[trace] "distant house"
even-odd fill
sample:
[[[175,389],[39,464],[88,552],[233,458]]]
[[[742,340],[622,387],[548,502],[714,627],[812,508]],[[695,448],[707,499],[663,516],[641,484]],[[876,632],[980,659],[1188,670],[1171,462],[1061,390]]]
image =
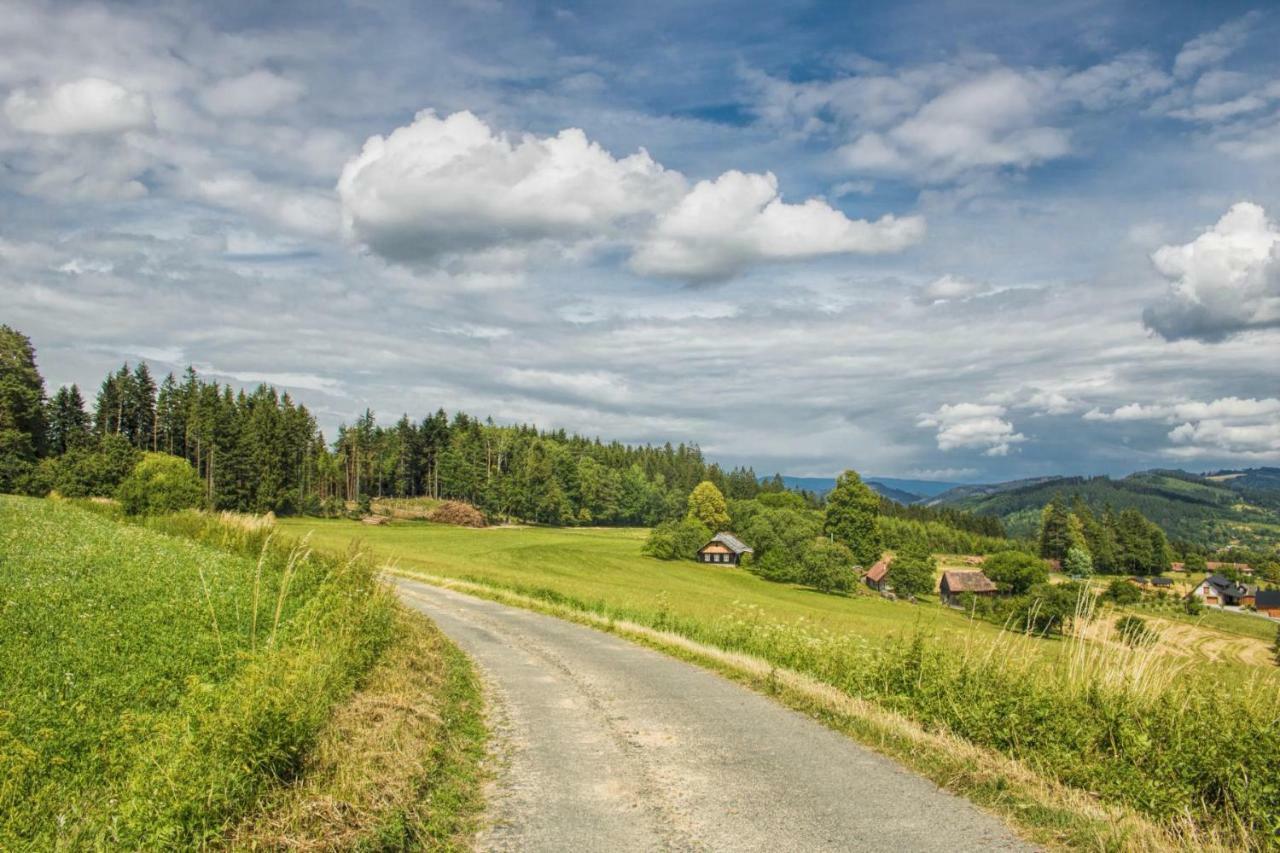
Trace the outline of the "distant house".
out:
[[[967,593],[980,596],[992,596],[996,594],[997,587],[982,571],[970,570],[948,570],[943,573],[939,588],[942,601],[951,606],[959,606],[961,602],[960,595]]]
[[[1280,590],[1276,589],[1269,589],[1267,590],[1257,590],[1255,596],[1255,608],[1257,612],[1273,618],[1280,618]]]
[[[1201,599],[1206,605],[1219,606],[1247,606],[1255,604],[1255,589],[1233,581],[1221,574],[1216,573],[1204,579],[1189,595]]]
[[[738,565],[743,555],[753,553],[753,550],[731,534],[726,532],[720,532],[698,550],[696,558],[698,562]]]
[[[1154,576],[1149,579],[1151,585],[1159,589],[1168,589],[1173,587],[1173,580],[1169,578],[1160,576]]]
[[[1210,561],[1206,563],[1207,570],[1214,573],[1220,572],[1224,569],[1233,569],[1238,572],[1245,575],[1253,575],[1253,570],[1250,564],[1233,562],[1218,562]]]
[[[1146,577],[1138,576],[1132,576],[1127,579],[1130,583],[1141,588],[1145,588],[1149,582]]]
[[[873,565],[864,575],[863,579],[867,586],[878,591],[884,592],[888,589],[887,577],[890,566],[892,560],[892,556],[886,556]]]

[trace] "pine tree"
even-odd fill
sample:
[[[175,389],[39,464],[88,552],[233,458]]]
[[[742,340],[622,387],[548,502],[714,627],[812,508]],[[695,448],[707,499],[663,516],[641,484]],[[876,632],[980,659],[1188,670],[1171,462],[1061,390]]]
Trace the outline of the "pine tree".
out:
[[[45,397],[44,381],[36,365],[34,349],[29,338],[6,325],[0,325],[0,491],[10,491],[18,487],[39,457],[44,454],[46,442]]]
[[[61,455],[71,448],[86,445],[89,435],[89,416],[85,409],[84,401],[77,386],[73,385],[60,387],[50,402],[48,409],[48,452],[53,455]]]

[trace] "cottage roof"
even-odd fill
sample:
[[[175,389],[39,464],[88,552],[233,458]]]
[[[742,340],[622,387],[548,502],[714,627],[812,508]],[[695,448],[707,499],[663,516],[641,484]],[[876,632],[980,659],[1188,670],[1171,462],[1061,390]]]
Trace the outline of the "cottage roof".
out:
[[[881,559],[876,563],[866,572],[865,579],[869,581],[877,583],[884,579],[888,572],[892,557],[887,557]]]
[[[950,593],[970,592],[977,593],[982,592],[993,592],[997,590],[996,586],[983,572],[974,570],[950,570],[944,572],[942,582]]]
[[[1173,582],[1172,579],[1158,576],[1153,576],[1150,580],[1150,584],[1157,586],[1172,586]]]
[[[1257,609],[1270,608],[1280,608],[1280,589],[1271,589],[1263,590],[1259,589],[1256,593],[1255,606]]]
[[[703,546],[703,550],[709,545],[717,542],[727,547],[734,553],[740,555],[748,553],[754,553],[753,549],[731,534],[727,532],[719,532],[709,541]]]
[[[1220,573],[1216,573],[1206,578],[1206,582],[1217,589],[1231,591],[1235,589],[1236,584]]]
[[[1148,578],[1141,576],[1130,576],[1129,580],[1141,585],[1146,585],[1148,582]]]

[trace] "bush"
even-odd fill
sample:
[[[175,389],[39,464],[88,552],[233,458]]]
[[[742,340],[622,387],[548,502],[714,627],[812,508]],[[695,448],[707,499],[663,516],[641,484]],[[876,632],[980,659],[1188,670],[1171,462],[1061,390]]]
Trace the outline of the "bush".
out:
[[[195,471],[186,460],[163,453],[147,453],[118,487],[116,495],[126,515],[158,515],[194,508],[200,505],[203,497],[203,486]]]
[[[1122,641],[1129,646],[1139,646],[1153,644],[1158,637],[1158,632],[1149,626],[1146,621],[1135,615],[1125,615],[1116,622],[1115,628]]]
[[[475,528],[481,528],[486,526],[486,519],[483,513],[472,505],[458,501],[445,501],[427,513],[427,519],[433,522]]]
[[[1188,615],[1194,616],[1198,616],[1202,614],[1204,610],[1204,605],[1200,599],[1194,595],[1190,595],[1183,600],[1183,608]]]
[[[900,596],[923,596],[933,593],[935,586],[936,560],[922,540],[910,543],[895,555],[889,567],[888,580],[896,594]]]
[[[852,552],[845,546],[822,537],[818,537],[812,541],[802,559],[801,577],[805,584],[823,592],[847,592],[853,588],[856,579],[853,570],[854,558]]]
[[[692,559],[700,548],[710,540],[711,536],[709,529],[695,520],[687,518],[677,521],[668,521],[660,524],[652,530],[648,539],[642,549],[643,553],[665,560],[684,559]]]
[[[1093,566],[1092,559],[1088,551],[1079,547],[1073,547],[1068,550],[1063,563],[1063,571],[1071,577],[1090,577],[1093,573]]]
[[[987,557],[982,566],[983,572],[1004,591],[1017,595],[1027,593],[1034,585],[1046,583],[1049,577],[1048,565],[1043,560],[1025,552],[1015,551],[1005,551]]]
[[[814,513],[789,509],[764,509],[756,514],[743,530],[743,539],[754,548],[753,572],[768,580],[779,582],[803,582],[803,560],[820,531],[819,523]]]
[[[1118,605],[1133,605],[1140,601],[1142,597],[1141,591],[1131,582],[1127,579],[1119,578],[1110,582],[1105,593],[1106,597]]]
[[[1080,599],[1087,594],[1087,587],[1079,583],[1070,582],[1062,584],[1041,583],[1031,588],[1026,595],[1014,599],[1014,626],[1021,630],[1042,635],[1055,634],[1064,634],[1079,613],[1086,609]]]

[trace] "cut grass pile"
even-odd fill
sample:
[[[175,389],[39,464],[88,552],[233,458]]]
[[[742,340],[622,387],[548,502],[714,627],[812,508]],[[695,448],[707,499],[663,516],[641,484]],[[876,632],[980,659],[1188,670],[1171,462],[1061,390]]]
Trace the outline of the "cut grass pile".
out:
[[[935,605],[913,607],[868,597],[840,598],[764,582],[740,570],[652,560],[638,554],[642,535],[631,531],[518,529],[466,531],[412,523],[361,531],[356,525],[290,521],[290,529],[313,530],[319,547],[342,547],[352,536],[362,536],[377,553],[395,559],[401,570],[463,579],[512,590],[555,606],[680,635],[705,645],[758,658],[909,718],[930,731],[941,731],[1015,759],[1044,778],[1146,816],[1184,846],[1273,846],[1280,816],[1280,695],[1272,673],[1254,667],[1255,678],[1225,685],[1191,667],[1173,665],[1150,647],[1044,640],[1008,634]]]
[[[269,542],[272,525],[248,519],[188,513],[146,522],[151,529],[123,524],[65,503],[0,496],[0,849],[108,847],[131,849],[174,849],[216,844],[268,795],[309,783],[314,791],[325,792],[324,774],[305,775],[328,760],[313,749],[334,739],[344,707],[363,677],[384,686],[411,669],[444,649],[418,637],[416,653],[406,652],[393,598],[376,579],[372,562],[357,555],[335,558]],[[453,656],[437,679],[424,681],[424,690],[443,689],[456,697],[436,707],[470,726],[478,725],[465,662]],[[374,834],[418,832],[412,810],[398,800],[386,808],[365,806]],[[459,788],[457,808],[442,806],[431,815],[446,836],[454,831],[451,815],[464,815],[470,770],[450,772],[446,781]],[[426,753],[436,752],[452,719],[415,729]],[[414,786],[421,791],[437,762],[426,761]],[[345,809],[339,784],[332,799]]]

